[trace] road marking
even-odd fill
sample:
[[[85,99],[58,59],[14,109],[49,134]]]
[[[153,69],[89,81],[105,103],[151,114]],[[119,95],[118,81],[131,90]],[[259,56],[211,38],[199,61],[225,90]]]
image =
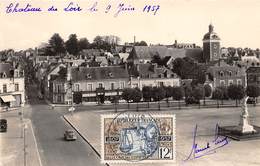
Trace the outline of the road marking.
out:
[[[29,120],[30,122],[30,124],[33,136],[36,147],[38,159],[40,164],[40,166],[42,166],[42,161],[41,160],[39,151],[38,146],[36,140],[36,139],[32,126],[31,120]]]

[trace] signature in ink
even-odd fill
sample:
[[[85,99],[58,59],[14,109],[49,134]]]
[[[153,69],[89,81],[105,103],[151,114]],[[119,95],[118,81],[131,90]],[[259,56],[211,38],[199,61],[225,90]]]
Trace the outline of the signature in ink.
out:
[[[219,136],[218,133],[218,124],[216,124],[215,133],[215,135],[214,140],[207,142],[205,146],[199,146],[197,142],[196,144],[196,140],[197,130],[198,126],[196,125],[194,130],[193,137],[193,142],[190,154],[189,155],[184,161],[190,160],[198,158],[215,153],[216,153],[216,150],[222,147],[223,147],[229,143],[229,141],[227,137]]]

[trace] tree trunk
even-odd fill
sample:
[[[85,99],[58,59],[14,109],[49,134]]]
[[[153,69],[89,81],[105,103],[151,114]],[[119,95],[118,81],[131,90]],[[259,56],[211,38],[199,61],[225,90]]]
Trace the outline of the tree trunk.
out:
[[[137,112],[139,110],[139,106],[137,101],[137,108],[136,106]]]
[[[238,107],[238,103],[236,98],[236,107]]]
[[[181,109],[180,100],[178,100],[178,108]]]
[[[204,102],[203,100],[204,107],[206,105],[205,96],[204,97]]]
[[[169,107],[169,99],[167,97],[166,101],[167,103],[167,107]]]
[[[129,101],[127,101],[128,103],[128,110],[129,108],[130,104],[129,106]]]
[[[219,108],[219,100],[217,98],[217,108]]]
[[[254,97],[254,108],[256,105],[257,98],[255,97]]]
[[[150,107],[149,104],[149,100],[147,103],[147,107],[149,108]]]
[[[158,99],[158,109],[160,112],[160,101]]]

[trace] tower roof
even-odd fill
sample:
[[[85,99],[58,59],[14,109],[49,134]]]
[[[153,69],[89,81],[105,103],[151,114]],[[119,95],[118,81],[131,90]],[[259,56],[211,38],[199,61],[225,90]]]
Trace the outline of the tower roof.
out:
[[[211,23],[209,26],[209,32],[204,35],[203,40],[220,40],[219,35],[218,37],[217,33],[214,32],[214,27]]]

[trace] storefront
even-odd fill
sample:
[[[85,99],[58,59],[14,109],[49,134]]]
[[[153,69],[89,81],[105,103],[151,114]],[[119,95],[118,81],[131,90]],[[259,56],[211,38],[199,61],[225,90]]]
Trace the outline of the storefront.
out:
[[[1,100],[0,105],[2,107],[8,106],[6,107],[15,107],[16,105],[16,100],[14,96],[12,95],[2,95],[4,96],[0,96]]]

